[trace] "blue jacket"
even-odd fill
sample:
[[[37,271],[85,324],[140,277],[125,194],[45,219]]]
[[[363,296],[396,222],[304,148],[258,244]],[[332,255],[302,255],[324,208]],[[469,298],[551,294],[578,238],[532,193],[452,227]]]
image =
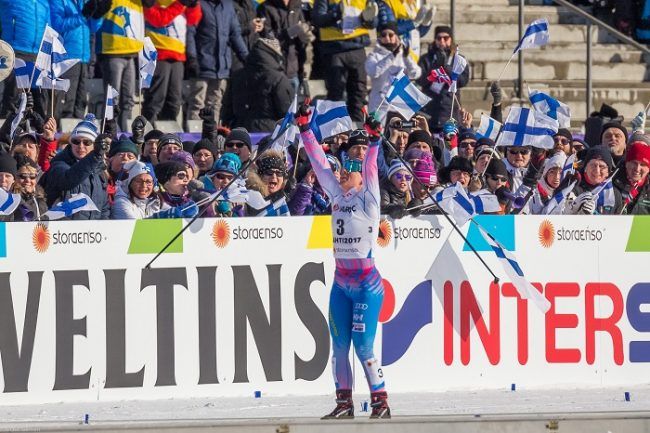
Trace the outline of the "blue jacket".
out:
[[[69,57],[81,59],[81,63],[88,63],[90,60],[90,32],[88,20],[81,13],[84,4],[84,0],[50,0],[51,20],[53,28],[60,34],[64,41],[64,45]]]
[[[71,146],[68,146],[51,160],[51,169],[46,173],[44,183],[49,208],[54,202],[60,199],[66,199],[77,193],[85,193],[94,203],[100,211],[82,211],[75,214],[69,219],[75,220],[108,219],[110,215],[110,206],[107,194],[107,182],[103,176],[104,166],[103,157],[92,151],[85,157],[79,160],[72,153]]]
[[[232,61],[232,48],[243,63],[248,55],[248,50],[242,37],[241,29],[232,0],[205,0],[200,2],[202,13],[202,20],[197,26],[188,28],[187,41],[187,56],[197,58],[200,67],[199,78],[208,79],[229,78]]]
[[[5,41],[11,45],[15,51],[33,54],[37,54],[39,49],[46,24],[50,24],[50,4],[49,0],[0,0],[0,23],[2,30],[2,34],[1,39]]]

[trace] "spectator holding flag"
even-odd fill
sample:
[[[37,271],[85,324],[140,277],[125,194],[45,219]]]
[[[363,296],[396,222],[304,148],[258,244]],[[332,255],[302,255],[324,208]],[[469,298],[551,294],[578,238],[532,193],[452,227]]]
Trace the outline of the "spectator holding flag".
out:
[[[386,104],[385,98],[392,82],[402,70],[411,80],[415,80],[419,78],[421,74],[421,69],[410,54],[409,48],[400,40],[396,22],[392,21],[380,25],[377,30],[378,38],[377,44],[366,60],[365,67],[367,72],[371,79],[371,89],[369,97],[368,108],[370,112],[376,111],[382,103]]]
[[[453,93],[449,91],[450,85],[444,82],[430,82],[427,78],[432,71],[443,68],[449,77],[453,78],[453,67],[456,50],[454,49],[452,29],[448,26],[437,26],[434,31],[434,42],[429,48],[428,52],[420,58],[419,64],[422,70],[422,74],[419,80],[422,91],[432,99],[423,109],[431,118],[429,123],[433,131],[439,131],[444,123],[449,119],[452,106]],[[458,75],[456,85],[458,89],[464,87],[469,83],[470,75],[470,69],[467,65]],[[455,104],[453,118],[458,119],[459,104]],[[460,102],[460,93],[456,92],[456,96]]]
[[[37,180],[39,173],[39,168],[35,161],[23,155],[16,155],[15,157],[17,164],[17,178],[13,185],[12,192],[21,194],[21,203],[13,214],[13,221],[31,221],[40,220],[41,216],[48,210],[45,198],[45,192],[41,186],[37,184]]]
[[[650,146],[648,137],[644,135],[633,134],[633,141],[628,148],[626,154],[625,170],[620,170],[614,178],[613,182],[616,189],[620,192],[624,202],[623,214],[642,214],[646,215],[650,214],[650,184],[648,174],[650,171]]]
[[[249,171],[247,178],[247,184],[250,189],[259,191],[266,200],[272,203],[277,203],[286,205],[286,195],[284,190],[287,183],[289,173],[283,156],[281,152],[270,149],[261,154],[256,162],[257,168],[257,172]],[[259,210],[254,209],[250,206],[247,206],[247,215],[256,215]]]
[[[104,173],[105,163],[105,156],[109,149],[110,141],[106,134],[99,134],[94,115],[90,114],[72,130],[69,145],[51,160],[51,168],[44,177],[44,185],[47,196],[47,202],[50,207],[56,202],[65,200],[78,193],[83,193],[91,199],[98,211],[82,211],[72,214],[70,218],[76,220],[99,219],[108,219],[110,212],[110,207],[107,195],[107,187],[108,183]]]
[[[562,150],[556,153],[551,157],[546,159],[542,168],[542,175],[531,198],[529,212],[531,214],[541,214],[543,210],[553,196],[562,181],[562,171],[567,160],[567,156]]]

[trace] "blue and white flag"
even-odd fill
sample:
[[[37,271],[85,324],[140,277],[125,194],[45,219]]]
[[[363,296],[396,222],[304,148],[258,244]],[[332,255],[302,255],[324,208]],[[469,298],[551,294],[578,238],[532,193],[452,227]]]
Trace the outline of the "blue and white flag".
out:
[[[42,71],[36,83],[36,84],[45,89],[54,89],[67,91],[70,85],[69,80],[60,78],[64,73],[77,63],[80,59],[69,58],[65,49],[62,38],[53,28],[46,24],[46,26],[40,48],[35,63],[35,68]]]
[[[596,207],[601,208],[605,207],[614,208],[616,204],[615,199],[615,195],[613,183],[614,174],[607,179],[591,191],[596,198]]]
[[[554,194],[549,201],[544,207],[541,212],[541,214],[549,215],[552,214],[563,214],[566,203],[566,199],[568,195],[574,188],[578,181],[574,181],[564,188],[556,190]]]
[[[549,95],[543,92],[536,90],[529,90],[529,99],[533,107],[538,111],[558,121],[560,128],[570,128],[571,111],[569,106],[553,98]]]
[[[344,101],[317,100],[310,121],[310,126],[318,142],[321,143],[328,138],[354,129],[354,125],[349,115],[346,105]]]
[[[40,70],[33,71],[35,66],[33,62],[25,61],[16,57],[14,65],[14,71],[16,79],[16,83],[17,87],[23,89],[27,89],[32,88],[36,86],[36,82],[40,76]],[[31,85],[30,84],[30,79],[32,79]],[[32,74],[35,76],[32,78]]]
[[[9,193],[0,187],[0,215],[9,215],[13,213],[17,208],[20,204],[22,199],[20,194],[15,194]]]
[[[143,49],[139,52],[139,63],[140,85],[140,89],[147,88],[151,86],[152,81],[156,67],[158,53],[153,43],[149,37],[145,37]]]
[[[27,96],[25,92],[21,92],[20,97],[20,103],[18,111],[11,124],[10,136],[13,140],[14,134],[20,123],[24,115],[24,112],[26,108]]]
[[[508,251],[490,234],[477,224],[480,233],[496,255],[503,269],[517,290],[521,298],[531,300],[543,312],[547,312],[550,308],[550,303],[546,297],[537,290],[526,278],[515,256],[512,252]]]
[[[480,124],[475,134],[480,137],[485,137],[495,141],[501,129],[502,124],[489,116],[482,113]]]
[[[472,200],[474,208],[474,214],[493,214],[501,211],[501,207],[498,200],[497,196],[486,189],[482,189],[473,193],[468,194],[469,198]]]
[[[239,178],[228,187],[228,189],[219,197],[232,203],[244,203],[248,201],[248,190],[245,183],[245,179]]]
[[[468,65],[467,61],[464,57],[460,55],[459,49],[457,47],[454,57],[452,68],[451,78],[452,82],[449,88],[449,92],[456,93],[457,91],[457,81],[460,76]]]
[[[386,95],[386,100],[390,107],[401,114],[404,118],[409,119],[413,117],[423,107],[432,100],[423,93],[414,85],[402,69],[394,79]]]
[[[475,211],[474,203],[461,184],[458,181],[457,183],[442,190],[435,194],[434,197],[440,207],[451,216],[453,220],[460,226],[462,226],[476,214]],[[434,204],[430,197],[424,200],[423,204]]]
[[[108,83],[107,89],[107,93],[105,106],[104,119],[110,120],[114,118],[114,108],[116,104],[118,95],[119,97],[119,92],[115,89]]]
[[[546,18],[542,18],[531,23],[526,29],[522,38],[514,50],[513,55],[523,49],[542,47],[548,43],[550,38],[549,29],[549,23]]]
[[[496,146],[530,146],[547,149],[552,149],[554,146],[553,136],[558,132],[558,124],[557,120],[551,118],[537,111],[526,108],[513,106],[511,107],[507,118],[503,126],[499,137]]]
[[[258,214],[256,216],[260,217],[277,216],[290,216],[289,208],[284,197],[283,197],[268,205]]]
[[[81,211],[98,211],[98,209],[92,200],[85,193],[78,193],[71,196],[66,200],[58,203],[48,210],[43,216],[47,216],[51,220],[57,220],[65,217],[69,217]]]
[[[271,149],[276,150],[281,150],[285,152],[288,147],[297,142],[300,132],[299,128],[294,123],[297,110],[297,95],[296,95],[285,116],[281,124],[277,125],[271,136],[272,144]]]
[[[573,175],[575,172],[575,166],[576,154],[571,154],[566,160],[563,165],[561,175],[561,180],[563,180],[566,176]]]

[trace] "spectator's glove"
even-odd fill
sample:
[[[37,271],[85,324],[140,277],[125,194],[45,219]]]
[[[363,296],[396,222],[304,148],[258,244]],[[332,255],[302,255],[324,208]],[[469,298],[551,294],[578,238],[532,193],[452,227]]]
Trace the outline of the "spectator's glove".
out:
[[[366,8],[362,11],[361,16],[362,20],[366,23],[372,23],[377,18],[378,12],[378,6],[376,2],[372,0],[366,1]]]
[[[369,134],[371,141],[377,141],[381,137],[382,129],[382,125],[380,121],[375,118],[375,113],[371,113],[366,119],[364,123],[364,127],[365,131]]]
[[[109,134],[103,133],[104,134],[99,134],[96,138],[94,142],[94,147],[93,151],[99,155],[103,156],[109,151],[111,142],[111,138]]]
[[[217,212],[221,214],[227,214],[231,212],[232,211],[232,207],[230,202],[226,201],[218,201],[217,206]]]
[[[29,120],[31,125],[38,134],[42,134],[44,130],[44,127],[45,121],[42,116],[35,111],[31,110],[33,111],[31,111],[25,115],[25,118]]]
[[[422,213],[422,209],[423,201],[419,199],[415,198],[408,203],[408,207],[412,209],[408,212],[410,212],[410,215],[416,218],[420,216]]]
[[[299,128],[302,133],[310,129],[309,122],[309,116],[311,113],[310,106],[308,105],[309,101],[305,99],[305,102],[299,106],[298,110],[296,114],[296,124]]]
[[[112,0],[89,0],[82,9],[82,15],[87,18],[99,19],[112,9]]]
[[[596,202],[596,198],[591,192],[587,191],[579,195],[571,204],[569,210],[569,214],[593,214],[595,208]]]
[[[147,121],[145,117],[140,115],[136,117],[132,123],[132,138],[134,143],[141,147],[144,143],[144,132]]]
[[[298,94],[304,96],[305,98],[309,98],[310,96],[310,90],[309,85],[307,80],[301,78],[298,89]]]
[[[110,136],[110,139],[113,140],[117,138],[117,123],[116,119],[107,119],[104,124],[104,133]]]
[[[196,57],[187,57],[185,65],[186,78],[190,79],[194,78],[198,78],[200,72],[200,68],[198,60]]]
[[[493,98],[493,106],[497,106],[501,104],[502,102],[502,90],[500,85],[498,81],[496,81],[491,84],[490,88],[490,92]]]
[[[388,214],[391,218],[396,219],[400,219],[409,214],[409,213],[405,208],[404,206],[398,205],[392,205],[388,211]]]
[[[413,22],[413,23],[416,28],[422,25],[427,27],[432,25],[433,19],[436,12],[436,6],[430,7],[424,3],[420,8]]]
[[[179,0],[181,4],[182,4],[187,7],[193,7],[197,5],[198,1],[199,0]]]
[[[213,122],[214,124],[214,108],[211,106],[206,106],[199,111],[199,115],[200,119],[204,122]]]
[[[645,129],[646,115],[644,112],[640,112],[632,119],[631,124],[634,132],[638,131],[643,133]]]
[[[523,178],[523,184],[532,189],[536,187],[538,180],[538,169],[533,165],[535,164],[530,163]]]
[[[446,137],[450,138],[455,136],[458,135],[459,131],[455,119],[451,118],[443,124],[443,133]]]

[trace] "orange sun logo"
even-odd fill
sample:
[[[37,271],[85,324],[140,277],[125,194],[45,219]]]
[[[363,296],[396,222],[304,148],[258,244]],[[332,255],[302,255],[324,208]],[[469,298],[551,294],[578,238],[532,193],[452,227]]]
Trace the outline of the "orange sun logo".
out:
[[[379,227],[379,232],[377,240],[377,244],[383,248],[389,245],[392,238],[392,228],[390,222],[387,220],[381,220]]]
[[[34,248],[40,253],[44,253],[49,248],[50,242],[50,236],[49,232],[47,228],[44,224],[39,223],[35,227],[33,231],[32,240]]]
[[[230,230],[229,226],[227,222],[223,220],[218,220],[213,227],[211,236],[215,245],[219,248],[224,248],[228,245],[230,238]]]
[[[539,241],[542,246],[546,248],[550,248],[554,241],[555,236],[555,232],[553,224],[548,220],[543,220],[539,227],[538,235]]]

